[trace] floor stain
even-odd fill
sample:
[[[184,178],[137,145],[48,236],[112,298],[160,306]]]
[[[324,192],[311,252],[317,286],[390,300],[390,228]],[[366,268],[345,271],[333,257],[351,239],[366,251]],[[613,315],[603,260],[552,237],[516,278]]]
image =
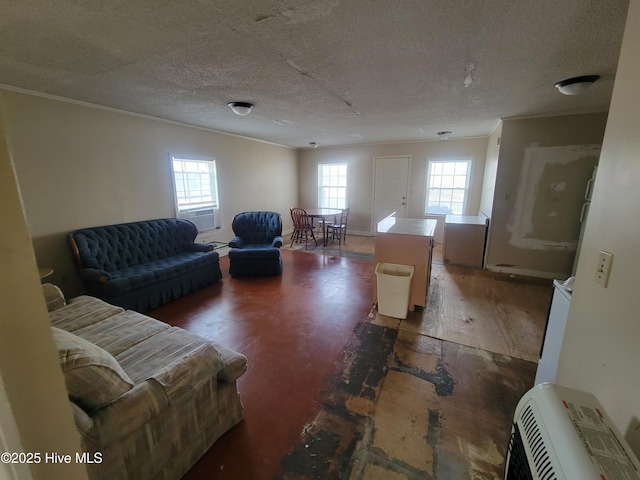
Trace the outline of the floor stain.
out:
[[[529,362],[487,352],[387,326],[372,323],[369,317],[356,325],[352,339],[345,349],[344,363],[323,389],[323,407],[314,420],[305,425],[295,447],[281,462],[281,469],[273,479],[292,480],[424,480],[461,478],[499,480],[503,474],[503,453],[508,441],[508,427],[519,396],[528,389],[534,370]],[[495,428],[496,423],[505,424],[505,429]],[[491,435],[485,435],[484,430],[491,430]]]
[[[443,396],[452,395],[455,383],[447,371],[441,359],[438,360],[435,372],[427,372],[411,365],[404,364],[398,359],[397,355],[394,355],[393,363],[388,367],[394,370],[406,372],[433,384],[438,395]]]

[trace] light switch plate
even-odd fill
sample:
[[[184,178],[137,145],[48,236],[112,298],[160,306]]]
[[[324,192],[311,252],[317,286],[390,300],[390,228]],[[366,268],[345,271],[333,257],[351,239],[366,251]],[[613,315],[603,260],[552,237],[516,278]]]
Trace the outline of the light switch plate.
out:
[[[613,256],[614,255],[601,249],[598,256],[598,261],[597,265],[595,278],[595,282],[605,288],[607,287]]]

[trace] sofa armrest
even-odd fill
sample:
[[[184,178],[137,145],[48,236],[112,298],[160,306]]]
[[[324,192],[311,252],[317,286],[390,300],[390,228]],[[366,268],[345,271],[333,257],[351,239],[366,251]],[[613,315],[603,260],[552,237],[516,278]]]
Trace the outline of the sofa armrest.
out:
[[[97,285],[103,284],[103,283],[112,279],[112,275],[107,271],[91,268],[83,268],[80,270],[80,274],[83,279],[88,281]]]
[[[279,248],[280,247],[283,245],[283,240],[282,236],[277,236],[273,239],[272,244],[272,246],[275,247]]]
[[[223,368],[219,371],[217,376],[218,380],[231,383],[237,380],[247,369],[247,358],[242,354],[211,341],[212,344],[218,352],[223,363]]]
[[[46,283],[42,285],[42,288],[48,312],[51,312],[60,308],[64,307],[66,303],[64,295],[60,288],[53,284]]]
[[[205,382],[215,379],[216,381],[223,364],[220,356],[212,344],[206,343],[177,360],[172,362],[150,377],[162,386],[170,404],[175,404],[183,397],[190,394],[202,386]]]
[[[79,270],[79,274],[89,294],[100,297],[105,294],[105,287],[113,278],[109,272],[103,270],[91,268],[83,268]]]
[[[147,380],[122,395],[114,401],[88,414],[78,407],[74,409],[74,416],[77,428],[84,434],[101,446],[106,446],[124,437],[137,430],[157,416],[162,414],[169,406],[169,401],[164,392],[162,386],[153,380]]]
[[[232,248],[240,248],[242,247],[244,243],[242,239],[240,237],[236,236],[228,243],[228,246]]]
[[[214,249],[213,245],[200,243],[193,243],[189,245],[188,246],[187,250],[191,252],[206,252],[211,251]]]

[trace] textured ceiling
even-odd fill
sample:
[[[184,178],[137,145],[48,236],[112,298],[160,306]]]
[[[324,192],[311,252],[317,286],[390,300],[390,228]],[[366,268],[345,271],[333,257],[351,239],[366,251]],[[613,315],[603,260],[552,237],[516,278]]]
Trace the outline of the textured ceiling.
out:
[[[100,0],[0,0],[0,84],[237,134],[293,147],[308,147],[312,141],[327,145],[434,139],[439,130],[452,130],[452,138],[489,135],[501,118],[607,110],[610,101],[629,0],[245,0],[222,1]],[[553,86],[559,79],[594,73],[603,77],[582,95],[563,96]],[[238,117],[227,107],[228,101],[249,101],[256,105],[250,116]]]

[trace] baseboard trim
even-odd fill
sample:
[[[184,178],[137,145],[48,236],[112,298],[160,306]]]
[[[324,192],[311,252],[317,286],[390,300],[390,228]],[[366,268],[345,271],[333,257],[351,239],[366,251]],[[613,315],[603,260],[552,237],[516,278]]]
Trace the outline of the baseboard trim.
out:
[[[525,269],[521,269],[509,267],[502,267],[494,265],[486,265],[485,269],[494,272],[510,274],[514,275],[531,277],[549,279],[564,279],[568,276],[566,273],[558,272],[548,272]]]

